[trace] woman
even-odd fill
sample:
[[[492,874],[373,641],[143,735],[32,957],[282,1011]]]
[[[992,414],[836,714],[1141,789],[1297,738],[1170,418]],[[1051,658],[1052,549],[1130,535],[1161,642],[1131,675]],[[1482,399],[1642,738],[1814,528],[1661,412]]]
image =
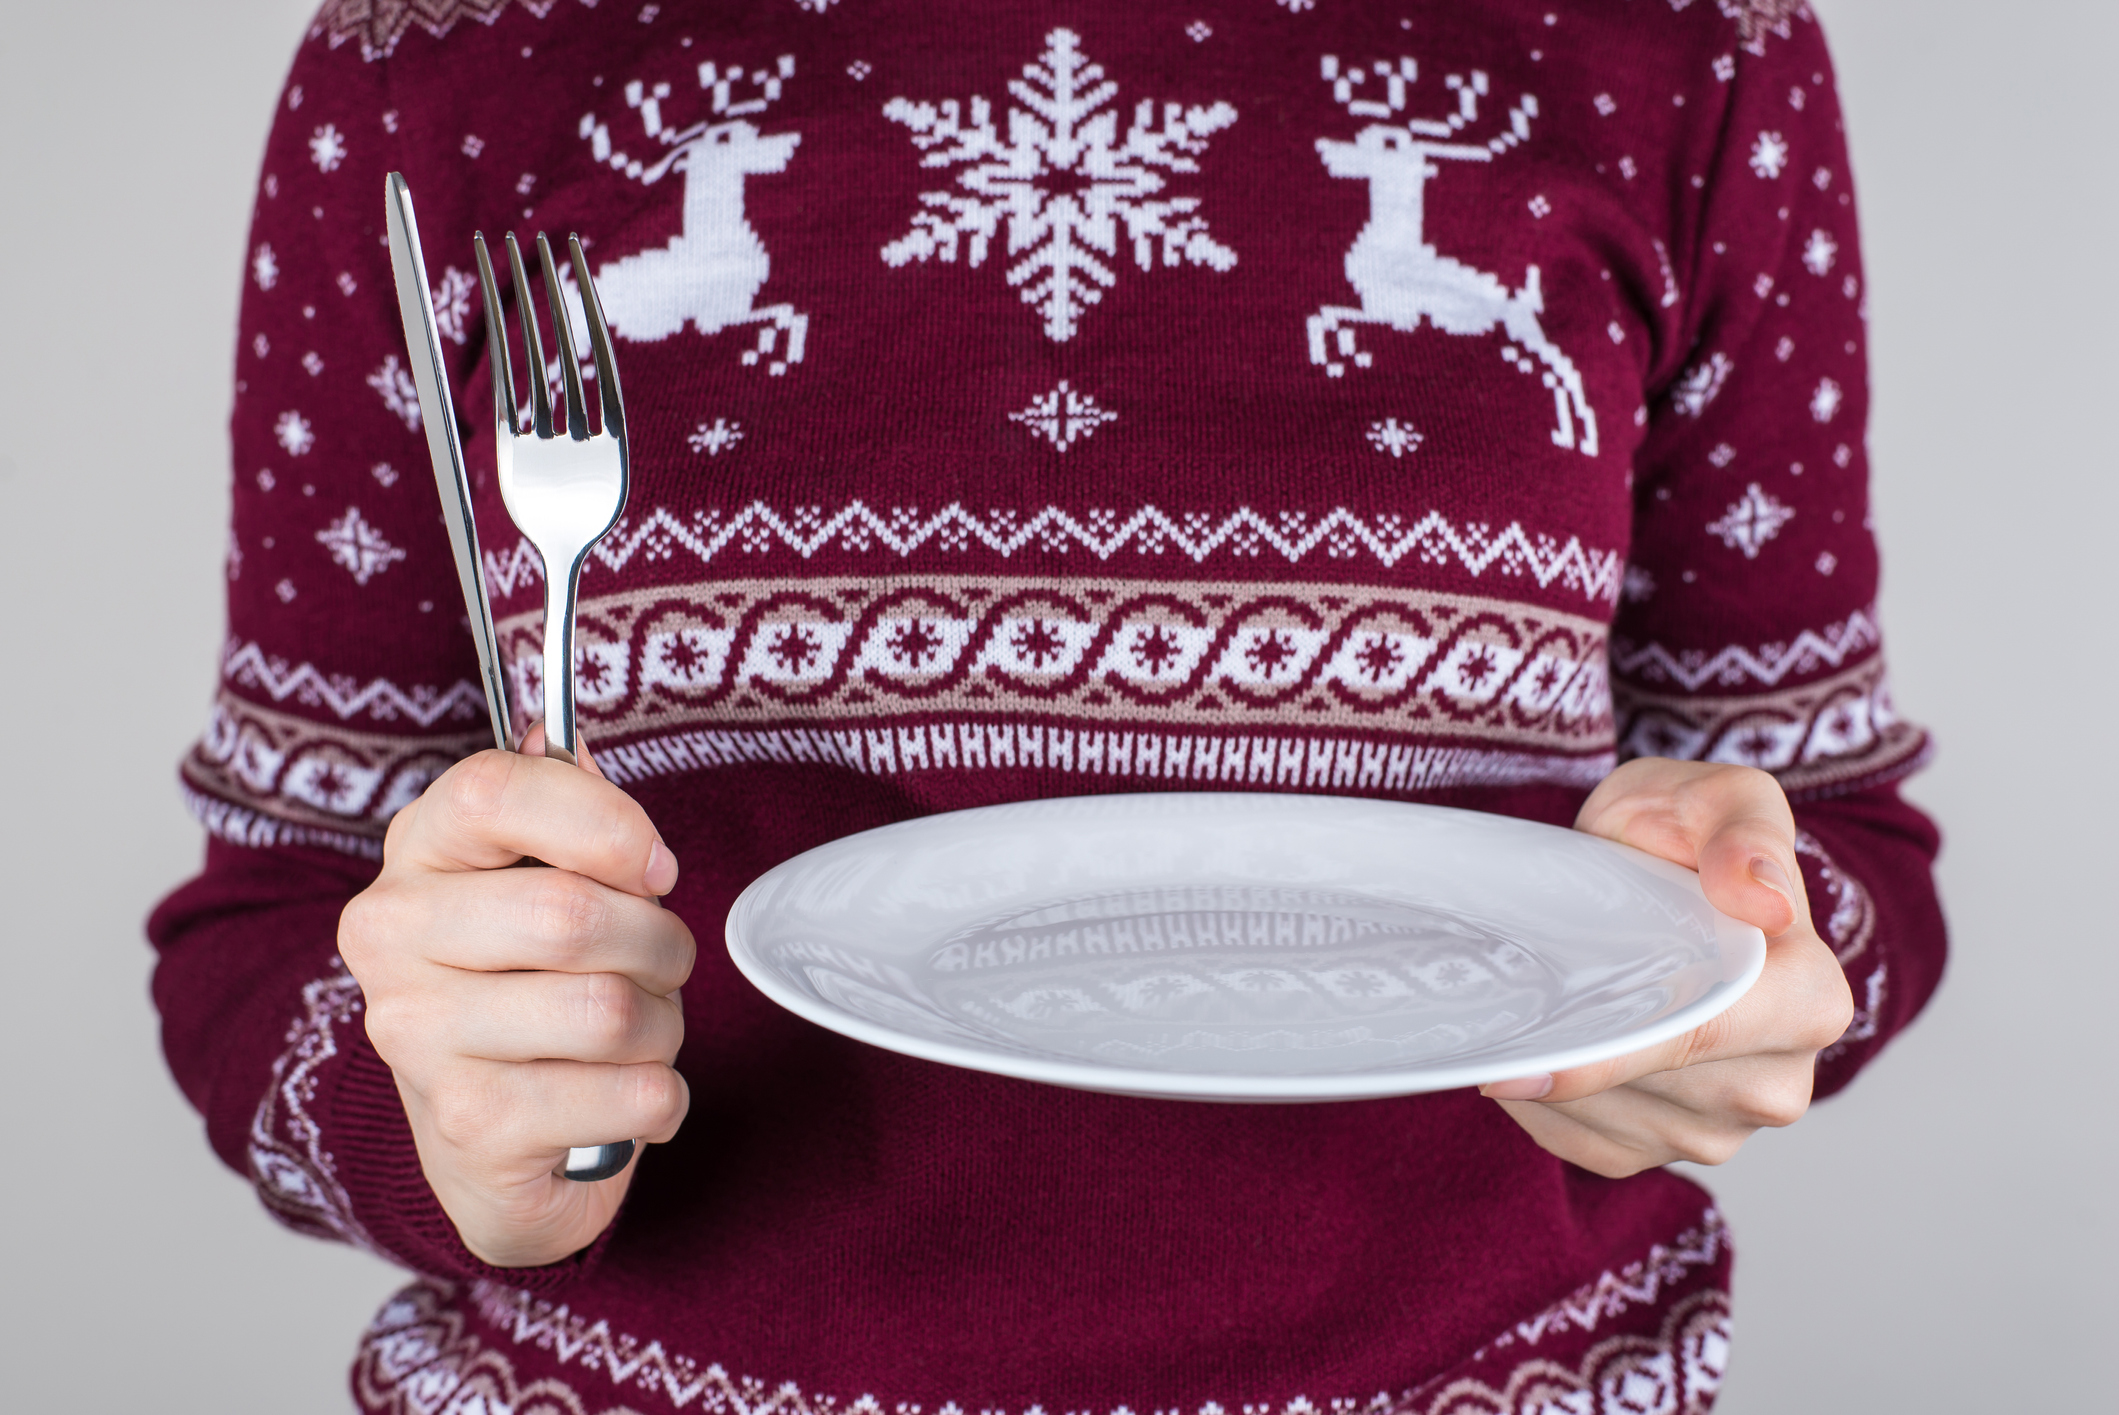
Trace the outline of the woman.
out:
[[[1719,1159],[1848,1081],[1933,991],[1944,954],[1928,823],[1895,795],[1927,741],[1892,715],[1880,659],[1865,486],[1861,275],[1839,114],[1815,21],[1787,0],[1559,7],[1225,1],[1190,7],[800,3],[373,7],[334,0],[300,52],[265,160],[242,323],[229,644],[219,702],[184,776],[210,834],[207,869],[153,920],[169,1057],[222,1153],[294,1227],[367,1245],[422,1275],[376,1319],[353,1372],[363,1409],[1151,1411],[1706,1409],[1726,1355],[1729,1238],[1703,1191],[1658,1166]],[[734,893],[770,864],[847,832],[934,811],[1055,794],[1170,789],[1331,791],[1491,810],[1599,832],[1701,870],[1710,898],[1771,937],[1766,977],[1701,1032],[1618,1062],[1461,1092],[1336,1106],[1222,1107],[1069,1093],[889,1055],[798,1022],[751,991],[713,943]],[[483,430],[492,404],[468,236],[580,230],[618,340],[636,474],[628,513],[583,577],[579,680],[601,773],[491,750],[391,295],[379,194],[393,169],[417,192],[462,424]],[[541,569],[503,517],[483,431],[467,434],[491,592],[532,719]],[[553,1175],[566,1147],[622,1135],[653,1142],[618,1178],[578,1185]]]

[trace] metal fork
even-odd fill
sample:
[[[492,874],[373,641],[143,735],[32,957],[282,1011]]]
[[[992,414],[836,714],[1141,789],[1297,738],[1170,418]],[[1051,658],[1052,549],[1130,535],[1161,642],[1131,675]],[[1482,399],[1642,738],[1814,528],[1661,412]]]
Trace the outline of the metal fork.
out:
[[[512,231],[505,239],[528,358],[531,430],[523,433],[510,350],[489,254],[481,231],[474,240],[486,312],[495,397],[497,467],[501,494],[512,520],[541,554],[546,571],[543,670],[547,754],[571,762],[578,756],[573,649],[578,576],[589,550],[612,528],[628,501],[629,456],[622,402],[607,326],[578,236],[569,236],[570,263],[583,300],[601,407],[601,428],[591,433],[570,318],[547,238],[539,232],[536,247],[554,323],[564,402],[565,427],[556,429],[539,323],[519,248]]]
[[[473,240],[485,309],[495,398],[496,452],[499,485],[509,516],[541,554],[546,572],[543,659],[546,755],[574,764],[580,755],[575,708],[574,637],[578,576],[589,550],[613,527],[628,499],[630,464],[621,394],[607,326],[578,236],[569,236],[570,263],[582,298],[600,398],[600,429],[591,433],[569,313],[546,236],[537,235],[538,257],[555,328],[564,403],[564,428],[556,428],[540,328],[519,246],[511,231],[505,240],[527,354],[531,429],[524,433],[505,323],[487,245],[480,231]],[[591,1182],[614,1176],[629,1162],[637,1144],[628,1140],[571,1149],[561,1173],[568,1179]]]

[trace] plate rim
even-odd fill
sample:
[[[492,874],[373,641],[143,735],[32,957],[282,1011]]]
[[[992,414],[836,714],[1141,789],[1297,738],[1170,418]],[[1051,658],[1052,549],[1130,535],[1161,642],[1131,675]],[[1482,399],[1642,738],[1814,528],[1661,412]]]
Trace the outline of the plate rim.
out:
[[[1444,814],[1553,830],[1569,829],[1519,817],[1423,803],[1313,793],[1203,792],[1129,792],[1033,799],[931,813],[834,838],[775,864],[748,883],[728,908],[723,943],[740,974],[772,1002],[825,1030],[898,1054],[978,1072],[1074,1089],[1144,1098],[1205,1101],[1322,1102],[1386,1098],[1458,1089],[1575,1067],[1637,1052],[1685,1033],[1734,1006],[1761,977],[1768,949],[1762,929],[1722,914],[1738,931],[1733,946],[1743,951],[1743,968],[1679,1009],[1610,1040],[1539,1054],[1531,1062],[1496,1071],[1491,1065],[1418,1066],[1363,1073],[1319,1073],[1285,1077],[1154,1070],[1083,1061],[1037,1058],[923,1038],[873,1022],[785,984],[738,936],[738,921],[759,910],[755,897],[771,882],[810,856],[866,836],[974,814],[1018,814],[1063,803],[1080,806],[1120,797],[1131,803],[1158,798],[1195,805],[1218,798],[1257,806],[1260,797],[1410,808],[1424,814]],[[1576,832],[1568,832],[1669,870],[1685,868],[1621,842]]]

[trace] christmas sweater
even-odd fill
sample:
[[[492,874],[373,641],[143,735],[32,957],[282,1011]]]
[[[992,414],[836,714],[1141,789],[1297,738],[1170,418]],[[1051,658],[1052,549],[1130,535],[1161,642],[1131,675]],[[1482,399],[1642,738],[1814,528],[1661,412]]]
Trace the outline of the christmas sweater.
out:
[[[167,1057],[220,1152],[294,1228],[371,1247],[418,1274],[362,1340],[352,1386],[367,1411],[1243,1412],[1705,1410],[1727,1358],[1730,1239],[1704,1191],[1663,1170],[1613,1182],[1555,1160],[1473,1092],[1332,1105],[1220,1106],[1087,1095],[933,1065],[831,1035],[766,1003],[715,946],[729,902],[762,869],[843,833],[936,811],[1073,792],[1207,790],[1319,792],[1449,804],[1562,824],[1621,757],[1644,753],[1760,766],[1788,790],[1815,922],[1848,969],[1857,1020],[1820,1059],[1819,1092],[1840,1088],[1923,1004],[1942,968],[1931,827],[1894,793],[1927,739],[1893,712],[1880,655],[1864,447],[1863,280],[1839,108],[1815,19],[1794,0],[1196,0],[1191,5],[832,0],[331,0],[299,49],[262,165],[238,343],[228,641],[217,700],[182,779],[209,836],[206,869],[152,920]],[[685,995],[690,1119],[645,1158],[622,1215],[590,1250],[536,1271],[488,1268],[466,1250],[424,1181],[391,1076],[363,1033],[360,991],[333,954],[337,913],[376,871],[385,821],[450,763],[488,743],[476,664],[437,507],[384,244],[383,177],[397,169],[415,192],[518,721],[537,714],[542,564],[499,507],[472,232],[580,232],[616,337],[633,443],[631,503],[582,574],[578,671],[585,732],[685,865],[669,900],[705,945]]]

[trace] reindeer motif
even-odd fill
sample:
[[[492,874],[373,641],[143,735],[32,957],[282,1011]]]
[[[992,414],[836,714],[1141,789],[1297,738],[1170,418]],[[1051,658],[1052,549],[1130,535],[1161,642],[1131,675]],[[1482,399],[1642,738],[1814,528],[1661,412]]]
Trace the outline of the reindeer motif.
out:
[[[799,132],[765,135],[743,117],[764,112],[794,72],[794,56],[782,55],[774,70],[759,70],[746,77],[759,96],[734,102],[736,85],[747,80],[742,68],[703,63],[697,68],[700,87],[711,94],[711,117],[681,129],[663,123],[660,104],[672,94],[670,84],[632,81],[623,89],[627,105],[640,113],[646,136],[670,150],[650,164],[614,149],[610,129],[591,113],[582,118],[578,135],[590,141],[595,159],[648,186],[674,170],[684,173],[683,231],[666,245],[608,262],[595,277],[607,318],[617,335],[635,341],[656,342],[680,331],[688,321],[704,336],[738,325],[764,322],[755,345],[741,355],[745,366],[769,360],[769,373],[778,375],[803,358],[808,318],[789,304],[753,306],[770,270],[769,253],[744,215],[744,177],[785,171],[800,140]],[[784,353],[775,354],[785,333]]]
[[[1555,445],[1595,456],[1598,442],[1595,418],[1576,367],[1545,335],[1537,319],[1543,308],[1538,266],[1527,266],[1524,286],[1512,294],[1500,279],[1440,253],[1423,238],[1424,185],[1441,171],[1434,159],[1489,161],[1529,137],[1529,119],[1538,116],[1536,98],[1528,93],[1507,113],[1508,129],[1484,143],[1454,141],[1477,117],[1478,100],[1489,93],[1488,74],[1448,75],[1444,85],[1457,96],[1457,111],[1440,120],[1400,118],[1418,67],[1412,58],[1342,70],[1335,55],[1322,58],[1322,76],[1352,116],[1389,120],[1363,128],[1351,142],[1319,138],[1316,146],[1330,175],[1369,181],[1371,216],[1344,257],[1346,276],[1363,301],[1360,308],[1327,305],[1307,319],[1310,359],[1333,377],[1343,376],[1347,362],[1369,368],[1373,355],[1358,348],[1356,325],[1378,324],[1413,333],[1423,317],[1448,335],[1485,335],[1500,327],[1511,341],[1502,349],[1503,358],[1524,373],[1535,372],[1532,354],[1546,366],[1541,381],[1554,397],[1558,427],[1551,433]],[[1372,77],[1381,79],[1379,98],[1357,98],[1356,88]]]

